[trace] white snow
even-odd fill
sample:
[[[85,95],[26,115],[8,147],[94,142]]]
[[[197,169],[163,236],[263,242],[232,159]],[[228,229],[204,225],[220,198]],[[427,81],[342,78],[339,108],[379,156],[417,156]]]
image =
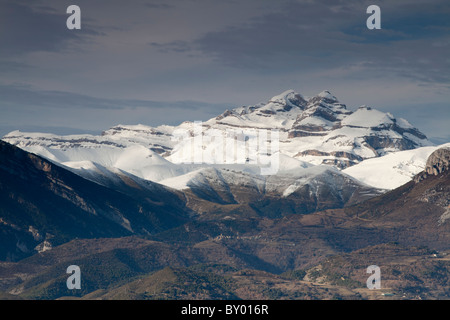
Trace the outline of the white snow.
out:
[[[364,106],[362,106],[353,113],[342,120],[342,125],[347,126],[353,126],[370,128],[372,127],[376,127],[382,124],[392,124],[393,122],[391,115],[382,112],[375,109],[370,109]]]
[[[159,181],[159,183],[172,188],[180,190],[187,189],[189,188],[188,184],[193,181],[198,173],[205,169],[197,169],[197,170],[190,172],[186,173],[186,174],[169,178]]]
[[[405,119],[401,118],[397,118],[397,125],[401,127],[406,129],[410,129],[415,128]]]
[[[291,89],[273,97],[269,100],[269,104],[270,102],[283,104],[288,100],[289,96],[296,94],[294,90]]]
[[[28,133],[14,131],[5,136],[4,140],[28,151],[70,168],[75,172],[89,176],[88,172],[108,177],[117,170],[178,189],[184,189],[202,177],[210,179],[225,169],[243,173],[243,177],[254,182],[261,169],[255,161],[262,153],[258,151],[248,152],[249,163],[236,161],[236,154],[232,152],[237,134],[251,142],[256,140],[258,130],[279,130],[279,150],[267,150],[272,157],[277,154],[279,167],[276,177],[279,181],[269,179],[272,187],[281,181],[288,183],[279,186],[287,196],[295,191],[299,184],[307,182],[298,177],[296,184],[287,181],[316,165],[321,165],[323,161],[337,159],[332,155],[300,155],[305,151],[317,151],[329,154],[335,152],[345,152],[359,156],[364,160],[360,163],[343,171],[372,186],[390,189],[410,180],[412,176],[422,170],[427,157],[436,147],[430,147],[400,152],[395,148],[380,150],[391,154],[377,159],[378,153],[364,143],[364,137],[372,135],[385,135],[392,139],[408,138],[420,146],[432,145],[429,141],[407,133],[402,135],[392,130],[375,130],[371,128],[392,124],[395,118],[390,114],[363,106],[354,112],[348,110],[328,91],[323,91],[316,96],[337,102],[318,105],[316,99],[305,107],[297,107],[293,103],[297,98],[306,99],[291,89],[271,98],[269,102],[230,110],[231,115],[211,119],[202,123],[203,139],[197,139],[195,122],[186,121],[177,126],[164,125],[153,127],[141,124],[133,125],[118,125],[104,131],[102,135],[70,135],[64,136],[42,133]],[[311,125],[322,127],[321,136],[287,137],[294,124],[299,125]],[[319,107],[333,114],[337,121],[327,120],[314,113]],[[406,129],[414,128],[409,122],[401,118],[396,120],[398,125]],[[175,139],[175,133],[182,131],[185,135],[184,139]],[[195,164],[194,158],[199,155],[201,164]],[[216,133],[223,135],[225,139],[215,139]],[[218,171],[204,171],[207,167]]]
[[[325,90],[321,92],[317,95],[320,97],[325,98],[331,100],[337,101],[337,98],[330,93],[329,91]]]
[[[410,181],[417,174],[424,170],[429,155],[436,150],[442,147],[450,146],[450,142],[439,146],[427,147],[423,147],[416,149],[396,152],[380,157],[366,160],[358,164],[343,170],[343,172],[373,187],[384,189],[394,189]]]

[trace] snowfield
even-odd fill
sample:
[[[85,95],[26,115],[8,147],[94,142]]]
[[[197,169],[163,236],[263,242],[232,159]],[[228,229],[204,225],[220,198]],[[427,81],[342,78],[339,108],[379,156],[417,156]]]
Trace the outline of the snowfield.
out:
[[[214,181],[218,184],[252,183],[258,185],[263,181],[266,188],[274,188],[284,196],[289,196],[302,185],[314,183],[314,178],[331,171],[372,187],[387,189],[393,189],[411,180],[413,176],[423,170],[428,156],[440,146],[435,146],[408,121],[363,105],[354,112],[350,110],[328,91],[323,91],[315,96],[308,98],[289,89],[264,103],[227,110],[223,114],[202,123],[184,121],[178,126],[117,125],[103,132],[100,136],[87,135],[72,135],[62,136],[45,133],[29,133],[14,131],[4,136],[3,140],[30,152],[37,154],[93,180],[113,179],[118,174],[128,174],[173,188],[182,190],[194,185],[205,185]],[[276,170],[267,177],[261,177],[262,167],[269,165],[276,165]],[[226,170],[232,170],[233,174],[228,174]]]
[[[410,181],[417,174],[424,170],[428,157],[436,150],[443,147],[450,147],[450,142],[439,146],[418,148],[418,149],[395,152],[378,158],[368,159],[358,164],[343,170],[343,172],[373,187],[384,189],[394,189]]]

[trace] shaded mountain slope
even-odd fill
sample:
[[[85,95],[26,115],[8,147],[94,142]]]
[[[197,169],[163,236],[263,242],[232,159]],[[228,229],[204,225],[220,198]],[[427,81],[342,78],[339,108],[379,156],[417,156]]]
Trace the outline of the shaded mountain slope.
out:
[[[433,163],[434,158],[438,164],[442,162],[442,157],[435,158],[436,153],[448,157],[450,150],[446,148],[435,151],[429,158],[426,171],[419,174],[411,181],[400,187],[380,196],[354,206],[344,209],[347,214],[360,220],[359,224],[367,226],[402,229],[402,232],[398,233],[399,241],[405,241],[416,244],[425,244],[434,248],[448,248],[450,243],[450,172],[446,166],[439,167]]]
[[[107,188],[96,183],[84,179],[38,156],[26,152],[0,140],[0,213],[0,237],[2,245],[0,251],[0,260],[13,260],[28,255],[34,251],[36,246],[40,245],[36,250],[42,250],[75,238],[114,237],[136,234],[149,234],[179,225],[186,221],[188,212],[178,195],[169,192],[161,193],[161,188],[155,188],[154,194],[148,189],[144,192],[135,186],[130,186],[127,194]]]

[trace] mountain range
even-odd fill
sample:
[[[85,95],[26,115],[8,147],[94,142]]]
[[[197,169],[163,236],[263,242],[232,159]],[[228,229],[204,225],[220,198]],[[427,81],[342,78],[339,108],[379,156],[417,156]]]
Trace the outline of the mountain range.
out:
[[[103,132],[101,136],[85,135],[58,136],[53,134],[29,133],[14,131],[4,136],[3,140],[87,176],[108,175],[107,171],[121,170],[146,180],[157,182],[175,189],[186,189],[188,184],[198,183],[195,179],[202,170],[209,170],[211,166],[258,174],[261,166],[255,161],[244,163],[229,161],[218,150],[228,143],[234,143],[235,136],[241,134],[251,140],[256,131],[269,132],[277,130],[279,144],[273,155],[279,157],[278,173],[293,169],[298,170],[315,165],[327,165],[335,168],[375,188],[390,189],[400,186],[422,170],[427,158],[436,148],[420,131],[412,126],[408,121],[363,105],[355,111],[350,110],[328,91],[324,91],[308,99],[290,89],[265,103],[226,110],[223,114],[199,124],[187,121],[175,127],[164,125],[156,127],[141,125],[119,125]],[[381,176],[374,177],[371,173],[373,165],[383,169]],[[257,158],[259,154],[267,150],[255,150],[248,153],[248,158]],[[196,162],[192,160],[192,155],[207,155]],[[222,139],[204,139],[207,135],[214,136],[221,135]],[[181,143],[176,137],[179,131],[184,133]],[[399,151],[413,151],[392,155]]]
[[[435,299],[449,296],[447,276],[442,276],[450,267],[446,253],[450,249],[448,168],[450,144],[435,146],[408,121],[366,106],[351,111],[327,90],[309,98],[290,90],[263,103],[231,109],[205,122],[185,122],[177,126],[118,125],[98,135],[59,135],[14,131],[3,137],[0,146],[0,279],[5,298],[55,299],[74,295],[85,299],[238,298],[382,298],[364,289],[363,276],[356,271],[376,252],[378,264],[390,265],[388,272],[393,288],[408,298],[414,298],[416,292],[409,287],[416,286],[420,296]],[[268,148],[246,149],[244,161],[234,161],[220,152],[237,143],[261,142],[260,138],[279,137],[276,143],[268,140]],[[65,287],[63,265],[79,264],[86,280],[83,290],[74,293]],[[263,174],[264,165],[255,160],[264,158],[277,164],[275,173]],[[382,256],[382,250],[399,254],[395,263]],[[407,271],[403,265],[413,259],[418,267]],[[352,261],[356,267],[348,267],[348,261]],[[328,290],[315,288],[318,283]]]

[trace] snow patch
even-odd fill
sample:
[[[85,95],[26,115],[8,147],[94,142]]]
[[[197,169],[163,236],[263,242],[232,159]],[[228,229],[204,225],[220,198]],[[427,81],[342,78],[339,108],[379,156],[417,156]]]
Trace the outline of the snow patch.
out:
[[[344,169],[343,172],[373,187],[384,189],[394,189],[412,180],[414,176],[424,170],[428,157],[436,150],[442,147],[450,146],[450,143],[438,146],[424,147],[411,150],[399,151],[391,153],[381,157],[364,160],[364,161],[351,167]]]

